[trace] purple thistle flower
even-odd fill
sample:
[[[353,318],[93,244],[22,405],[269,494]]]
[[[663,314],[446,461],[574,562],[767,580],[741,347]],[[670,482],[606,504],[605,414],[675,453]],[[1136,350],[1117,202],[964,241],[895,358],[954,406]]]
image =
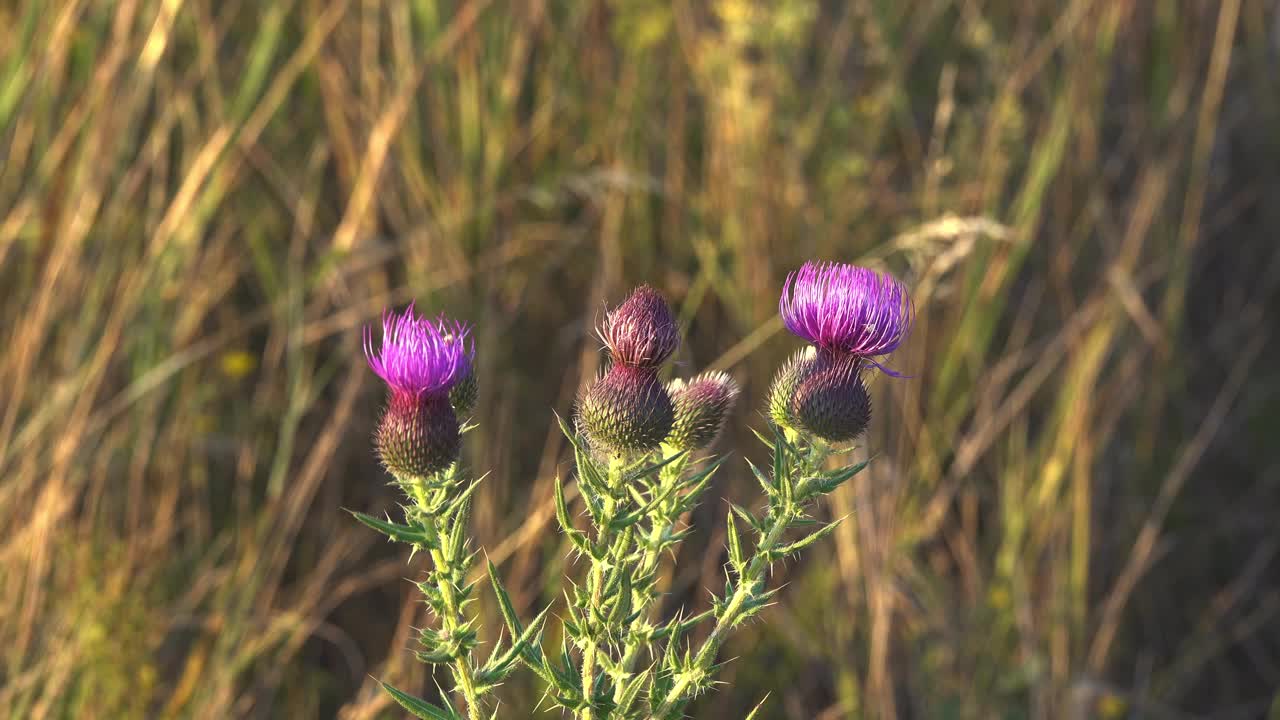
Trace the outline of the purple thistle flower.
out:
[[[382,340],[380,348],[374,352],[371,330],[367,325],[364,330],[364,350],[369,366],[389,387],[393,393],[417,397],[444,392],[469,375],[474,354],[474,347],[469,338],[470,329],[466,325],[441,316],[434,321],[414,314],[414,308],[412,304],[401,314],[384,312],[382,320]]]
[[[399,478],[425,477],[444,469],[457,460],[460,450],[460,426],[449,396],[450,389],[470,377],[474,348],[469,339],[469,327],[441,316],[435,320],[417,316],[411,304],[402,314],[384,313],[381,347],[374,351],[371,328],[364,329],[364,349],[369,366],[389,386],[389,402],[374,437],[379,456],[389,471]]]
[[[612,311],[608,312],[599,333],[615,362],[637,368],[659,368],[679,346],[680,339],[678,327],[664,298],[655,289],[643,284],[635,290],[629,298]]]
[[[870,362],[890,374],[897,375],[875,362],[872,358],[889,354],[899,347],[909,332],[913,319],[913,309],[906,288],[891,275],[848,264],[806,262],[797,273],[789,274],[780,300],[780,311],[785,325],[789,331],[826,351],[847,355]]]

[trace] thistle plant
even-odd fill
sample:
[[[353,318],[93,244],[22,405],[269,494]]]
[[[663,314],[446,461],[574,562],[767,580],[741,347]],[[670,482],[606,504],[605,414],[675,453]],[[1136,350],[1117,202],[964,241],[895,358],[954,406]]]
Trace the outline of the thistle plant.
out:
[[[466,580],[473,557],[466,532],[467,509],[477,481],[467,481],[457,462],[463,431],[456,415],[474,405],[478,390],[470,370],[473,352],[465,325],[404,314],[384,318],[382,347],[376,352],[365,335],[370,365],[389,387],[389,404],[375,437],[378,455],[408,499],[402,524],[356,514],[363,523],[431,555],[432,565],[420,587],[440,627],[420,632],[421,660],[447,665],[470,718],[482,717],[485,695],[522,662],[545,683],[545,701],[579,720],[670,720],[681,717],[690,701],[714,686],[719,652],[730,633],[771,603],[777,591],[766,584],[773,564],[823,539],[839,525],[810,517],[819,501],[861,471],[867,462],[829,468],[830,461],[847,453],[871,422],[872,408],[864,377],[874,370],[897,376],[880,362],[904,341],[914,317],[906,289],[890,276],[850,265],[808,263],[787,279],[779,305],[786,328],[812,345],[795,353],[776,373],[767,401],[768,433],[757,433],[773,454],[768,468],[747,463],[765,493],[764,507],[756,512],[731,504],[727,514],[727,555],[725,588],[704,612],[660,617],[658,578],[663,560],[690,534],[685,519],[704,496],[722,460],[705,454],[719,435],[739,393],[736,383],[722,372],[663,382],[658,375],[680,344],[680,334],[667,302],[653,288],[641,287],[607,315],[598,332],[610,358],[605,370],[579,396],[572,422],[559,421],[574,450],[576,478],[586,521],[575,520],[560,477],[555,481],[555,516],[582,568],[582,576],[567,582],[561,647],[554,653],[543,652],[540,635],[547,611],[527,626],[521,623],[491,564],[489,574],[512,644],[478,665],[474,657],[477,633],[467,609],[473,587]],[[442,708],[385,685],[398,702],[422,718],[461,718],[449,702]]]
[[[751,468],[765,492],[768,505],[757,514],[733,505],[728,514],[728,574],[724,591],[706,612],[690,616],[681,612],[662,623],[657,616],[656,578],[662,558],[689,534],[681,520],[700,501],[719,462],[695,455],[714,441],[738,393],[735,383],[722,372],[659,385],[656,374],[680,340],[668,307],[652,289],[641,288],[607,316],[600,333],[610,357],[609,369],[581,394],[575,427],[561,423],[575,450],[578,483],[590,529],[577,528],[557,480],[557,515],[562,530],[589,566],[584,580],[567,593],[568,618],[558,664],[547,658],[535,669],[547,682],[552,702],[581,719],[679,718],[690,700],[713,686],[719,649],[732,631],[773,601],[765,579],[774,562],[830,535],[838,523],[820,525],[808,515],[815,503],[865,467],[863,463],[828,471],[826,462],[866,430],[872,411],[862,374],[899,345],[910,327],[911,310],[904,288],[889,276],[850,266],[808,264],[789,278],[780,305],[788,329],[814,344],[781,367],[769,395],[770,434],[762,437],[774,453],[770,470]],[[696,647],[687,641],[691,630],[706,623],[711,629]]]
[[[477,630],[469,612],[474,586],[467,580],[474,558],[467,533],[471,496],[481,479],[469,480],[458,462],[464,429],[457,415],[472,410],[479,392],[472,371],[474,348],[465,325],[442,318],[433,320],[415,315],[412,305],[402,314],[383,314],[381,346],[375,349],[371,330],[365,328],[364,347],[369,366],[388,385],[388,403],[374,436],[377,455],[406,499],[402,523],[354,512],[355,517],[366,525],[431,557],[426,579],[417,583],[439,627],[419,630],[417,657],[423,662],[448,666],[457,693],[464,699],[466,719],[484,718],[484,697],[505,679],[523,656],[537,646],[545,614],[513,635],[513,644],[505,650],[499,645],[482,664],[476,662]],[[443,708],[383,683],[384,689],[407,710],[425,720],[460,720],[463,716],[445,696]],[[504,610],[511,605],[491,567],[489,574]]]
[[[656,677],[654,668],[636,668],[659,641],[683,634],[696,620],[675,619],[664,624],[655,624],[656,578],[661,555],[679,543],[685,533],[677,529],[680,518],[698,502],[718,464],[693,462],[689,456],[715,439],[738,391],[727,375],[709,374],[688,382],[661,383],[657,374],[681,341],[667,302],[652,288],[641,287],[607,316],[599,332],[611,359],[607,370],[583,392],[578,402],[576,427],[561,423],[574,448],[580,492],[592,527],[589,532],[577,529],[567,506],[561,482],[557,479],[555,498],[557,520],[576,551],[590,564],[584,581],[568,589],[564,639],[559,664],[546,657],[533,668],[548,684],[550,701],[581,719],[639,717],[648,710],[642,696]]]
[[[786,328],[813,345],[796,354],[778,371],[768,397],[772,436],[759,435],[772,452],[772,467],[766,470],[750,465],[768,503],[758,514],[732,504],[727,520],[728,570],[724,594],[713,602],[711,631],[695,650],[687,647],[682,654],[669,647],[650,693],[650,719],[663,720],[679,717],[690,700],[713,685],[718,652],[730,633],[768,604],[776,591],[766,588],[766,575],[775,562],[821,540],[835,530],[840,521],[817,526],[808,513],[816,503],[866,467],[864,462],[827,470],[828,460],[852,448],[841,444],[855,439],[865,431],[871,419],[871,407],[862,375],[870,367],[895,375],[875,359],[895,351],[910,330],[913,312],[905,288],[892,277],[852,265],[808,263],[788,278],[779,304]],[[750,552],[737,525],[741,520],[754,539]],[[797,539],[790,534],[798,529],[802,534]]]

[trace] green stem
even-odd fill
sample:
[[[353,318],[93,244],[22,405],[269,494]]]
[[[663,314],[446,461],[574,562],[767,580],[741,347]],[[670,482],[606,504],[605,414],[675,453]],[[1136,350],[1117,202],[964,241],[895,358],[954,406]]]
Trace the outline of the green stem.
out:
[[[411,485],[416,503],[421,514],[422,523],[433,546],[429,552],[433,562],[432,580],[440,592],[445,611],[440,618],[444,629],[451,635],[465,625],[467,620],[463,612],[452,578],[466,575],[466,570],[459,558],[446,555],[441,547],[439,530],[432,509],[439,504],[431,502],[423,482],[415,481]],[[469,652],[455,657],[450,667],[451,673],[466,702],[468,720],[482,720],[480,697],[476,687],[474,670]]]
[[[632,668],[645,644],[633,638],[641,625],[652,620],[655,606],[651,604],[645,611],[639,614],[628,629],[625,640],[624,652],[619,664],[624,672],[615,686],[614,700],[619,701],[626,688],[625,678]],[[673,525],[654,525],[649,538],[651,548],[647,550],[638,566],[637,575],[642,576],[655,571],[661,554],[653,548],[660,539],[664,531]]]
[[[825,445],[817,446],[811,445],[801,458],[792,458],[788,454],[786,478],[775,478],[775,482],[788,482],[798,473],[801,478],[794,486],[789,503],[776,502],[778,495],[771,498],[769,523],[750,561],[739,579],[732,597],[717,618],[715,626],[695,655],[693,667],[703,672],[709,672],[723,644],[732,630],[744,617],[747,605],[759,590],[766,571],[772,563],[771,555],[797,516],[797,505],[805,495],[806,477],[825,462],[829,452]],[[699,679],[695,673],[681,673],[659,707],[648,720],[667,720],[680,705]]]
[[[602,604],[605,575],[605,561],[596,558],[604,555],[613,544],[611,526],[616,510],[616,502],[612,495],[618,491],[624,479],[624,460],[616,456],[610,459],[607,478],[611,494],[602,499],[602,523],[597,529],[597,535],[591,559],[591,568],[589,580],[589,603],[583,614],[583,621],[589,626],[584,629],[584,638],[581,677],[584,701],[584,707],[579,713],[580,720],[598,720],[594,703],[594,689],[596,680],[597,656],[601,650],[597,637],[597,620],[603,616]]]
[[[440,590],[446,611],[441,619],[445,629],[452,634],[466,623],[466,619],[462,612],[449,575],[456,569],[440,550],[432,550],[431,555],[437,568],[446,568],[445,572],[433,572],[436,587]],[[468,716],[471,720],[481,720],[479,695],[476,689],[473,667],[468,653],[459,656],[454,659],[451,669],[456,682],[466,700]],[[434,519],[426,519],[431,526],[435,535]]]
[[[640,612],[632,622],[625,635],[623,653],[619,664],[623,672],[619,677],[614,689],[614,702],[620,701],[626,689],[626,679],[646,644],[635,638],[643,624],[652,622],[656,607],[651,598],[640,598],[637,593],[637,599],[644,601],[648,606],[645,612]],[[635,567],[634,577],[643,577],[655,572],[661,558],[661,554],[658,545],[664,534],[670,531],[676,524],[678,518],[663,514],[654,523],[650,531],[646,549],[640,561]],[[664,492],[670,483],[678,482],[687,464],[687,460],[673,463],[662,470],[662,481],[657,492]]]
[[[734,627],[741,620],[745,605],[754,595],[756,586],[770,563],[768,556],[790,525],[790,516],[781,515],[775,517],[759,545],[754,556],[743,574],[731,599],[717,619],[716,625],[703,643],[694,659],[694,667],[707,672],[714,663],[721,647]],[[666,720],[684,698],[696,680],[692,675],[682,674],[668,693],[659,709],[650,716],[650,720]]]
[[[585,706],[580,713],[582,720],[591,720],[595,719],[593,692],[595,681],[596,655],[599,650],[599,646],[594,634],[595,629],[587,629],[583,655],[581,674]],[[590,576],[590,605],[586,612],[586,620],[590,625],[595,623],[593,616],[600,605],[603,589],[603,568],[601,563],[593,558]]]

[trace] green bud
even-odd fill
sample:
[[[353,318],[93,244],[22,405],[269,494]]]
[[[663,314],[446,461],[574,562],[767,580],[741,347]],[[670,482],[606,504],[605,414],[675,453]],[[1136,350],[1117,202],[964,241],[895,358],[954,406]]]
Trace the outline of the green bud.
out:
[[[469,416],[474,409],[478,400],[479,389],[474,367],[470,372],[453,386],[449,392],[449,401],[458,415]]]
[[[799,421],[792,412],[792,402],[797,387],[814,369],[817,357],[816,349],[811,345],[799,350],[779,369],[771,386],[768,398],[768,411],[774,423],[780,427],[796,429],[800,427]]]
[[[709,372],[687,381],[675,380],[666,386],[675,408],[674,424],[665,442],[680,450],[696,450],[704,448],[711,444],[719,434],[725,419],[732,407],[739,392],[738,386],[727,374],[720,372]]]

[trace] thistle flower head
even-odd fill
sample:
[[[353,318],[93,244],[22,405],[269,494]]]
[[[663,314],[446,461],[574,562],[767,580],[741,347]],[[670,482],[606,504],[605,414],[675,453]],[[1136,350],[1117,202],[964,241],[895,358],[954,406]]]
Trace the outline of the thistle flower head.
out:
[[[674,408],[671,398],[653,370],[616,363],[581,395],[578,405],[579,422],[589,441],[599,448],[616,452],[630,452],[648,450],[658,447],[670,432],[674,421]]]
[[[785,325],[789,331],[824,350],[868,360],[891,353],[902,343],[910,329],[913,317],[912,305],[905,287],[890,275],[848,264],[806,262],[799,271],[788,276],[780,301],[780,311]]]
[[[724,372],[708,372],[687,381],[675,380],[668,384],[667,389],[673,403],[675,412],[671,431],[666,440],[671,446],[684,450],[695,450],[704,448],[712,443],[720,433],[723,424],[739,393],[739,389],[735,381]]]
[[[450,390],[472,376],[471,363],[474,353],[467,326],[441,317],[435,321],[415,315],[412,304],[403,314],[384,313],[381,346],[374,351],[371,329],[365,327],[364,348],[369,367],[388,385],[389,401],[375,434],[375,444],[380,458],[389,471],[398,477],[425,477],[446,468],[458,459],[460,448],[460,431],[458,419],[450,400]]]
[[[658,368],[678,347],[680,340],[678,328],[669,307],[663,297],[654,289],[646,285],[636,289],[626,301],[608,313],[599,333],[615,363],[640,368]]]
[[[439,393],[416,396],[392,392],[387,407],[375,433],[374,439],[379,458],[387,469],[398,478],[424,478],[449,467],[459,458],[461,444],[459,421],[446,395]]]
[[[819,356],[808,372],[795,386],[790,405],[790,415],[807,431],[830,442],[841,442],[854,439],[865,431],[871,420],[871,400],[861,377],[856,359],[841,357],[834,358]]]
[[[364,349],[369,366],[388,386],[392,393],[417,397],[446,391],[470,374],[474,350],[469,337],[470,330],[465,324],[449,320],[442,316],[435,320],[416,315],[412,303],[402,314],[384,313],[382,320],[382,342],[376,352],[373,346],[372,331],[367,325],[364,332]]]

